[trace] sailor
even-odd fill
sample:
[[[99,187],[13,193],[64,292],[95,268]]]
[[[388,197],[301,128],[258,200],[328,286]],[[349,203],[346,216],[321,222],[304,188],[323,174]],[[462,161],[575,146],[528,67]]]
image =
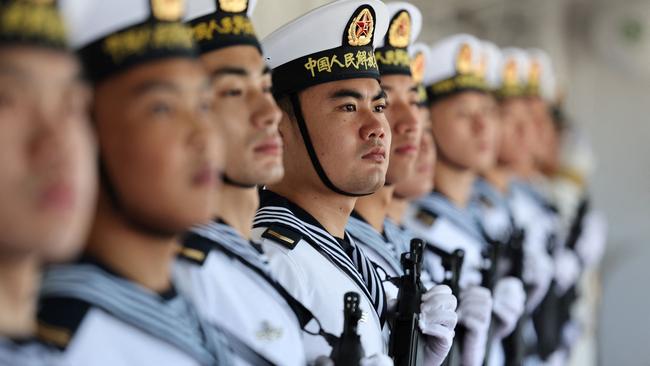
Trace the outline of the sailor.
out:
[[[100,189],[98,207],[83,256],[73,264],[50,266],[44,277],[39,308],[39,320],[44,338],[62,349],[64,362],[71,365],[142,365],[146,364],[189,365],[230,365],[234,363],[233,354],[245,358],[249,356],[248,349],[237,339],[202,321],[189,301],[178,294],[172,281],[172,265],[178,250],[178,235],[194,225],[208,220],[213,212],[213,196],[223,153],[212,135],[217,135],[212,123],[212,88],[200,62],[196,58],[190,31],[181,21],[185,8],[183,1],[115,0],[71,0],[61,3],[72,35],[72,46],[79,52],[88,77],[94,84],[92,115],[99,143]]]
[[[431,62],[426,69],[425,78],[438,157],[435,169],[435,191],[417,203],[417,207],[406,220],[408,227],[429,242],[428,261],[438,262],[429,266],[440,266],[440,250],[450,253],[458,249],[465,250],[465,259],[460,276],[460,287],[459,322],[467,329],[464,339],[457,340],[465,345],[461,356],[463,364],[483,364],[487,344],[493,336],[513,329],[518,317],[500,318],[495,311],[495,322],[488,338],[490,315],[493,310],[491,291],[500,297],[494,300],[498,310],[504,303],[506,308],[518,309],[518,303],[523,302],[523,287],[520,280],[510,277],[498,280],[488,275],[495,261],[486,266],[482,254],[490,249],[470,209],[471,190],[478,171],[493,160],[496,125],[496,103],[486,92],[480,42],[472,36],[462,34],[449,37],[437,43],[431,50]]]
[[[90,94],[88,86],[82,80],[80,67],[75,57],[67,51],[67,38],[62,17],[55,1],[15,1],[0,2],[0,164],[2,171],[0,178],[0,329],[0,365],[13,366],[60,365],[59,351],[38,341],[36,313],[42,262],[67,260],[79,251],[90,224],[96,193],[95,146],[91,133],[87,109]]]
[[[404,227],[403,223],[407,210],[411,208],[410,203],[424,196],[433,190],[434,178],[434,170],[436,155],[428,108],[426,90],[422,84],[427,58],[429,54],[429,46],[423,43],[414,43],[409,50],[411,57],[411,74],[418,87],[418,94],[419,106],[417,116],[422,129],[417,157],[412,170],[406,178],[395,184],[395,187],[388,211],[388,220],[412,237],[414,236]]]
[[[375,54],[381,76],[380,81],[389,101],[385,113],[390,125],[392,137],[389,164],[384,187],[373,194],[358,199],[347,226],[346,230],[360,247],[364,249],[368,256],[380,269],[389,304],[397,300],[397,288],[386,279],[402,276],[404,272],[400,263],[400,254],[408,251],[410,240],[396,225],[388,221],[388,209],[393,196],[395,185],[410,175],[416,160],[422,127],[418,118],[419,104],[418,84],[411,75],[411,60],[407,48],[418,35],[422,24],[422,15],[416,7],[406,2],[387,3],[390,21],[388,31],[376,49]],[[430,288],[424,296],[426,300],[421,304],[422,316],[425,322],[420,326],[426,337],[428,345],[425,364],[440,364],[445,358],[451,346],[457,319],[455,312],[456,300],[448,286],[441,285]]]
[[[250,241],[253,218],[260,202],[256,187],[277,182],[283,176],[282,145],[278,131],[281,114],[271,92],[271,73],[264,60],[250,17],[256,5],[256,1],[212,1],[190,0],[187,18],[201,54],[200,58],[208,72],[213,76],[215,113],[226,141],[226,163],[224,173],[224,184],[219,186],[214,199],[219,202],[218,212],[208,224],[194,227],[184,238],[184,247],[176,264],[174,274],[179,290],[192,300],[203,317],[235,334],[271,362],[280,365],[305,365],[306,361],[302,343],[301,326],[310,320],[310,312],[294,299],[273,277],[265,257]]]
[[[365,355],[372,357],[373,362],[392,362],[385,356],[387,349],[382,330],[386,320],[386,299],[379,275],[365,253],[344,230],[358,196],[373,194],[384,185],[390,148],[390,127],[384,114],[386,95],[378,83],[379,73],[374,52],[377,36],[385,34],[388,26],[388,12],[384,4],[375,0],[343,0],[322,6],[281,27],[262,41],[264,54],[273,71],[273,90],[283,114],[279,129],[284,143],[284,178],[261,192],[260,208],[255,216],[253,238],[261,244],[269,259],[271,271],[282,285],[320,320],[326,333],[340,334],[343,329],[343,297],[348,291],[360,294],[360,309],[364,313],[357,329]],[[321,355],[330,355],[332,347],[321,337],[305,336],[305,343],[308,363]]]

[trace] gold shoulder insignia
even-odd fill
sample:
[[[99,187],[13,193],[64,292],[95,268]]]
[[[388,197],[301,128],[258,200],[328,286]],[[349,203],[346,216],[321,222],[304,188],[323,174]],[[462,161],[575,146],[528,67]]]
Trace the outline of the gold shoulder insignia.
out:
[[[70,330],[65,328],[52,325],[39,321],[37,327],[37,332],[38,338],[61,349],[65,349],[69,343],[71,339],[72,335]]]
[[[181,258],[198,264],[203,264],[205,261],[208,253],[202,250],[196,248],[186,247],[182,247],[177,255]]]
[[[433,225],[437,218],[437,215],[427,210],[421,209],[417,212],[416,217],[416,219],[423,225],[429,227]]]
[[[266,230],[262,235],[263,238],[269,239],[281,244],[287,248],[291,250],[295,248],[297,244],[302,238],[301,234],[278,225],[273,225]]]
[[[184,13],[185,5],[185,0],[151,0],[151,8],[153,16],[157,19],[163,21],[179,21],[182,17]]]
[[[364,46],[370,43],[372,40],[374,29],[374,21],[373,16],[369,8],[365,7],[359,13],[349,24],[347,35],[349,46]]]
[[[409,13],[406,11],[402,11],[395,16],[390,26],[388,36],[388,42],[390,46],[400,48],[405,48],[409,45],[410,41],[411,33],[411,19]]]

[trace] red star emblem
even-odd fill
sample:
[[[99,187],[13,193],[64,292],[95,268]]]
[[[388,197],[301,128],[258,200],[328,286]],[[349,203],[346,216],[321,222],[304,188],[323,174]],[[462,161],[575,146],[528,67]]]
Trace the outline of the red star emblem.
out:
[[[362,18],[357,21],[356,22],[356,36],[360,38],[361,37],[368,37],[369,35],[369,28],[371,20],[369,19],[369,15],[367,14],[363,14]]]

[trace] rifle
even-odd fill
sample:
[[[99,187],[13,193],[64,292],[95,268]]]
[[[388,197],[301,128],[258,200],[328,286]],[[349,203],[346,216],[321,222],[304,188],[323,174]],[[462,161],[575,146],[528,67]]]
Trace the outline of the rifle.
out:
[[[555,351],[562,346],[562,332],[565,325],[570,319],[570,311],[573,304],[577,298],[577,291],[575,286],[569,289],[564,294],[560,295],[555,289],[556,285],[554,280],[548,294],[533,315],[539,341],[538,345],[540,357],[545,360]],[[567,249],[574,250],[583,229],[582,225],[590,204],[586,198],[581,201],[571,226],[565,245]],[[556,248],[551,245],[551,252]]]
[[[336,366],[354,366],[359,365],[361,360],[365,355],[357,329],[360,320],[362,316],[362,312],[359,307],[360,297],[358,293],[354,292],[347,292],[344,296],[344,326],[341,335],[336,342],[334,342],[330,357]]]
[[[485,261],[481,270],[482,278],[482,282],[481,286],[486,288],[493,292],[496,283],[498,279],[498,275],[497,273],[499,262],[499,258],[501,254],[501,247],[504,244],[499,241],[491,239],[484,231],[483,235],[488,244],[488,245],[484,252],[483,256]],[[492,340],[494,337],[494,316],[492,316],[492,321],[490,322],[486,344],[486,351],[483,365],[487,366],[490,355]]]
[[[441,258],[442,264],[445,271],[443,284],[449,286],[456,297],[459,297],[460,293],[460,278],[465,254],[463,250],[458,249],[450,253],[434,246],[429,246],[428,248]],[[441,366],[450,366],[460,364],[461,346],[460,342],[464,337],[464,328],[457,326],[456,329],[456,336],[447,357],[446,357]]]
[[[517,324],[512,334],[507,337],[503,340],[503,345],[505,357],[505,366],[522,366],[526,355],[526,346],[523,337],[523,329],[528,317],[525,313]],[[524,256],[523,245],[525,237],[525,232],[521,229],[514,228],[508,244],[508,251],[511,263],[510,275],[523,280],[523,270]]]
[[[421,297],[425,290],[420,279],[423,258],[424,242],[420,239],[411,239],[410,251],[401,255],[401,264],[405,274],[395,280],[399,288],[396,317],[392,328],[389,345],[389,354],[392,358],[395,366],[411,366],[422,365],[423,361],[424,342],[423,337],[418,325],[420,314]]]

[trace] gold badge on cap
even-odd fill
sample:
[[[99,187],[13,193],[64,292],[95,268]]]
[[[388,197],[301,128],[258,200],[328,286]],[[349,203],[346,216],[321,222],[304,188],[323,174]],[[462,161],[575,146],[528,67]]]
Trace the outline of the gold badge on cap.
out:
[[[352,21],[348,29],[348,43],[352,46],[365,46],[371,42],[374,29],[374,20],[372,14],[368,8],[364,8]]]
[[[242,12],[246,10],[248,5],[248,0],[218,0],[219,6],[222,11],[226,12],[237,13]]]
[[[420,83],[424,80],[425,64],[425,57],[423,53],[419,51],[413,58],[411,65],[411,72],[414,83]]]
[[[475,71],[473,65],[472,54],[472,50],[469,44],[463,43],[458,54],[456,63],[456,67],[458,74],[470,74]]]
[[[395,47],[404,48],[408,46],[410,41],[411,31],[411,17],[407,11],[402,11],[396,16],[390,26],[388,37],[388,42],[390,46]]]
[[[503,84],[508,87],[515,86],[517,85],[518,80],[517,73],[518,75],[517,64],[513,58],[509,58],[506,62],[503,71]]]
[[[528,78],[528,83],[530,87],[534,88],[538,87],[540,83],[541,67],[538,61],[537,60],[533,60],[530,65],[530,68]]]
[[[177,21],[181,19],[184,13],[184,7],[185,3],[184,0],[151,0],[151,7],[153,15],[156,19],[164,21]]]

